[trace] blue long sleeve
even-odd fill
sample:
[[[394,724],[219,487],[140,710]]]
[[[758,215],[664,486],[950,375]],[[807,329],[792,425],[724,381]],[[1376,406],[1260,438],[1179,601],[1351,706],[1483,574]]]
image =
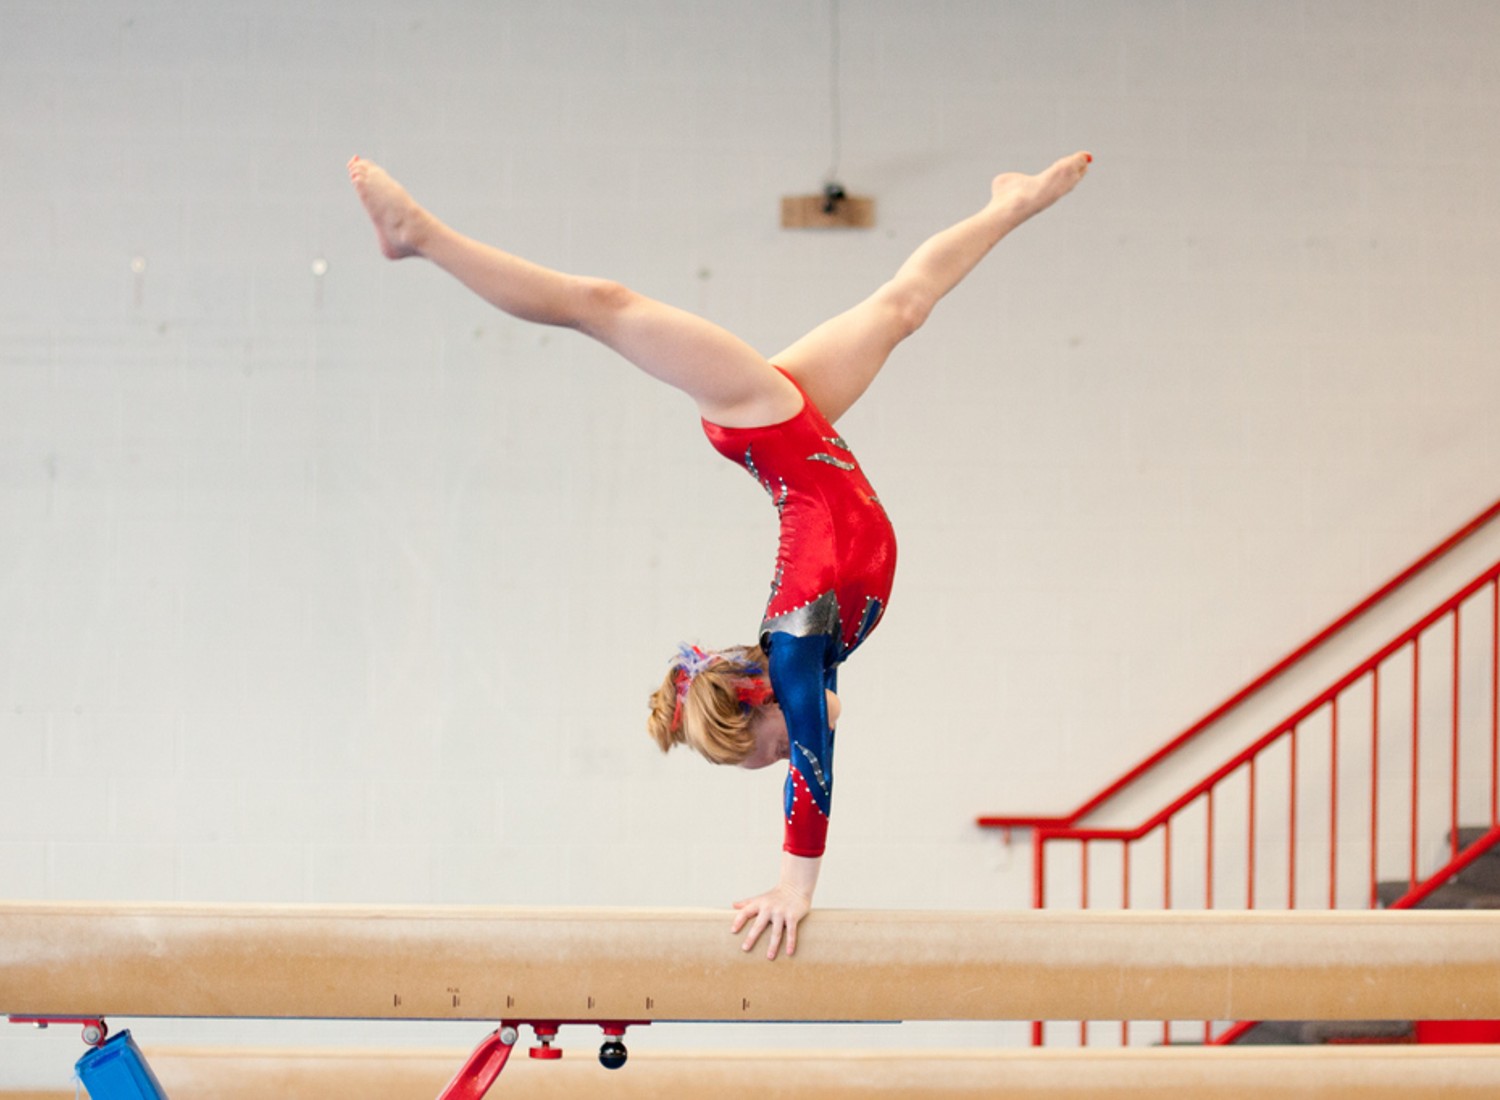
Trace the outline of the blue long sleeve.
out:
[[[785,851],[798,856],[817,857],[824,853],[831,805],[834,732],[830,727],[826,692],[835,689],[836,671],[828,653],[833,640],[825,636],[801,637],[775,631],[768,636],[770,682],[786,723],[789,740],[789,767],[784,793],[785,821]]]

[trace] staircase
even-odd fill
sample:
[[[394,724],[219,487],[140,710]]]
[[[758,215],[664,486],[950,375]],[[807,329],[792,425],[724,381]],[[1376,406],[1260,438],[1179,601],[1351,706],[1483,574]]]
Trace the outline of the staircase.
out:
[[[1352,1043],[1500,1042],[1500,1022],[1366,1021],[1270,1021],[1247,1024],[1220,1035],[1217,1041],[1244,1045]],[[1485,843],[1491,830],[1483,827],[1462,828],[1450,841],[1450,847],[1483,853],[1444,882],[1431,884],[1431,888],[1415,900],[1409,883],[1403,880],[1381,882],[1376,886],[1379,908],[1500,909],[1500,848]]]
[[[1407,900],[1411,892],[1405,881],[1383,882],[1376,887],[1379,908],[1500,909],[1500,848],[1492,847],[1494,842],[1488,835],[1492,829],[1480,827],[1471,827],[1459,830],[1454,847],[1458,850],[1476,850],[1482,853],[1448,880],[1435,886],[1426,895]]]
[[[1064,816],[985,815],[982,827],[1032,832],[1034,905],[1090,908],[1317,908],[1500,907],[1500,502],[1496,502],[1125,775]],[[1050,1028],[1077,1026],[1076,1042],[1252,1043],[1444,1041],[1453,1026],[1409,1021],[1333,1025],[1291,1022],[1181,1022],[1033,1025],[1033,1042],[1043,1044]]]

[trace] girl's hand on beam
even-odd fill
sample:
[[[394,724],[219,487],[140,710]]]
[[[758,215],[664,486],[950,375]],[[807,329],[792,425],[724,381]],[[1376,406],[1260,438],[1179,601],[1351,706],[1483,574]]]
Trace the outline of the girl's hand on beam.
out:
[[[769,891],[754,898],[734,902],[734,908],[738,911],[731,929],[732,933],[737,933],[749,923],[750,930],[742,945],[742,951],[750,951],[764,931],[771,930],[766,959],[775,960],[784,938],[787,956],[795,954],[798,923],[811,909],[811,900],[782,884]]]
[[[783,853],[781,880],[774,889],[755,897],[735,902],[733,907],[738,911],[730,932],[737,935],[748,923],[749,931],[741,949],[749,952],[767,929],[771,932],[767,954],[768,960],[775,960],[784,939],[787,956],[794,955],[796,947],[798,924],[810,911],[821,863],[821,858],[809,858]]]

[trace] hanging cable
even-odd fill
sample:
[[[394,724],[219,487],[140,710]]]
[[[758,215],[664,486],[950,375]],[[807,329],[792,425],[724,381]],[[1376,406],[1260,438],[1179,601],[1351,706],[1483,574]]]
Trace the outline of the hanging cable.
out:
[[[840,36],[839,0],[829,0],[830,26],[830,65],[829,72],[830,94],[830,117],[831,162],[824,191],[825,198],[824,212],[831,214],[838,201],[845,199],[845,190],[838,181],[841,153]]]

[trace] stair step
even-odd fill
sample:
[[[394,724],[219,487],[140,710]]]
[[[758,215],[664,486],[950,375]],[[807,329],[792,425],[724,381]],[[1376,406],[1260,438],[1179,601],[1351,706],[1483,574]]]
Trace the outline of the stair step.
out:
[[[1461,827],[1457,830],[1459,849],[1465,848],[1483,838],[1490,830],[1490,826],[1472,826],[1470,827]],[[1496,850],[1492,849],[1490,854],[1494,854]]]
[[[1491,848],[1464,869],[1458,876],[1459,881],[1500,892],[1500,846]],[[1485,827],[1467,827],[1458,830],[1458,843],[1461,850],[1475,843],[1484,837],[1490,830]]]
[[[1500,888],[1492,888],[1485,884],[1476,884],[1468,880],[1467,875],[1462,874],[1454,880],[1436,890],[1415,907],[1425,909],[1500,909]],[[1377,897],[1382,908],[1389,907],[1409,892],[1410,886],[1405,880],[1377,883]]]
[[[1413,1040],[1415,1025],[1410,1021],[1373,1020],[1369,1021],[1265,1021],[1257,1023],[1236,1041],[1236,1045],[1313,1045],[1333,1043],[1383,1043],[1406,1042]]]
[[[1297,1021],[1262,1021],[1256,1023],[1235,1041],[1234,1045],[1293,1045],[1301,1043],[1300,1032],[1301,1023]]]
[[[1450,908],[1481,909],[1500,908],[1500,845],[1496,845],[1474,860],[1436,892],[1417,906],[1421,908]],[[1378,883],[1377,897],[1380,907],[1388,907],[1407,893],[1411,887],[1404,881]],[[1492,829],[1488,826],[1468,826],[1449,833],[1450,840],[1456,835],[1458,850],[1462,851],[1483,839]],[[1441,854],[1444,858],[1452,852],[1450,848]]]
[[[1408,1041],[1414,1039],[1415,1025],[1410,1021],[1308,1021],[1301,1025],[1302,1042],[1310,1044],[1399,1042]]]

